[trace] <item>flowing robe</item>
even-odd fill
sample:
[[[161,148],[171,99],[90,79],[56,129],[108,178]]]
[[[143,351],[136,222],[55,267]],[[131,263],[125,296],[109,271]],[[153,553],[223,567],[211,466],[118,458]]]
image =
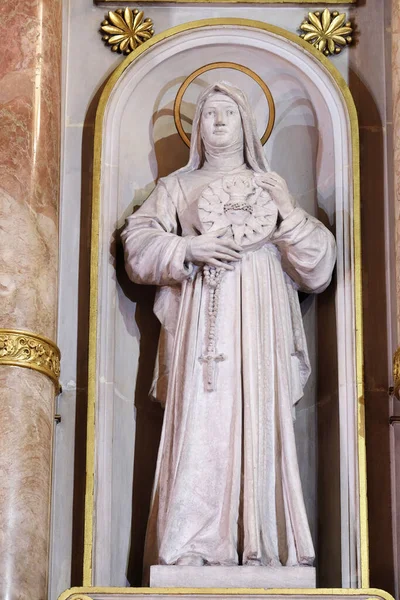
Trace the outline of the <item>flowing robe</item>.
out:
[[[162,179],[142,207],[129,218],[123,236],[127,273],[134,282],[159,285],[154,311],[162,323],[158,357],[152,393],[166,405],[146,543],[145,564],[173,564],[181,557],[189,555],[200,557],[209,565],[259,564],[275,566],[313,565],[314,551],[303,499],[295,445],[292,413],[294,404],[301,398],[310,368],[297,291],[320,292],[329,284],[336,256],[334,237],[320,222],[297,207],[277,227],[271,239],[256,250],[246,251],[233,270],[224,272],[221,284],[216,335],[217,350],[226,358],[216,364],[216,388],[207,392],[204,383],[204,366],[200,359],[206,349],[208,293],[200,268],[185,262],[187,238],[205,232],[198,215],[197,202],[204,187],[225,174],[204,168],[185,173],[176,173]]]

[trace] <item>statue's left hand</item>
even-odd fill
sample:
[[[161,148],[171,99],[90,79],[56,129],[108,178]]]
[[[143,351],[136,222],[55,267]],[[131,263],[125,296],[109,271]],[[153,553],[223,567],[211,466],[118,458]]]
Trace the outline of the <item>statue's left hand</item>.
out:
[[[295,206],[294,200],[290,194],[286,182],[281,176],[274,172],[269,173],[255,174],[255,180],[257,184],[268,192],[275,203],[282,219],[284,219],[291,213]]]

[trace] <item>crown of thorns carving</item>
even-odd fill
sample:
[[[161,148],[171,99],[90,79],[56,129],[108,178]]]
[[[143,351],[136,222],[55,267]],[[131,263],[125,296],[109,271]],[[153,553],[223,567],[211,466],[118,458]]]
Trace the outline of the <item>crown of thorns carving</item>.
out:
[[[243,210],[249,212],[251,215],[253,212],[253,207],[246,202],[244,201],[238,201],[236,202],[229,202],[224,205],[224,212],[226,212],[232,210]]]

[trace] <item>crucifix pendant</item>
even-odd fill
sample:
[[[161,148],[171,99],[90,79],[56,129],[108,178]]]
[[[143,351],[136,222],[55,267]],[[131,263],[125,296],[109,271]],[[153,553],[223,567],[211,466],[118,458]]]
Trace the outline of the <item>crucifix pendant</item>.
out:
[[[208,315],[206,351],[199,359],[204,364],[205,370],[205,391],[214,391],[216,387],[216,363],[225,360],[225,355],[216,353],[216,329],[218,309],[221,279],[225,270],[205,265],[203,269],[204,277],[205,282],[208,288]]]
[[[205,384],[206,391],[215,391],[215,383],[216,369],[215,371],[216,362],[219,362],[225,360],[225,356],[222,354],[217,354],[209,350],[206,354],[199,357],[200,362],[204,363],[205,369],[205,378],[206,386]]]

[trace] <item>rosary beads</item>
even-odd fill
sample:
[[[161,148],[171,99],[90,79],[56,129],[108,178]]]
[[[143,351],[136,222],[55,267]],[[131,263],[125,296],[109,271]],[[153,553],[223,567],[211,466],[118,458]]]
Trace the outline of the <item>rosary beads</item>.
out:
[[[208,289],[208,319],[206,341],[206,353],[200,357],[200,361],[204,363],[206,368],[206,391],[215,391],[215,363],[225,360],[225,355],[216,353],[216,329],[221,282],[225,269],[206,265],[203,268],[203,274],[205,283]]]

